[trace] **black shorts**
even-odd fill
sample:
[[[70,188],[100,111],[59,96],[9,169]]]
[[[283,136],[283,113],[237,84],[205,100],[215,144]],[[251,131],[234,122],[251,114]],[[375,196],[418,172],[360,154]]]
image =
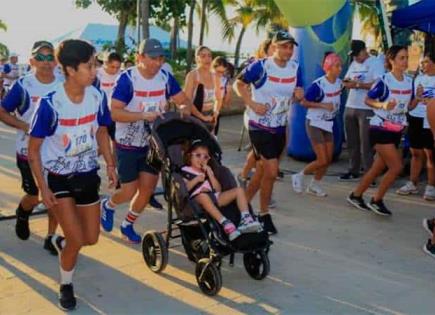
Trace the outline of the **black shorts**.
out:
[[[100,201],[99,192],[101,180],[95,169],[93,171],[68,175],[59,175],[51,173],[48,173],[47,178],[48,186],[57,198],[73,198],[77,206],[85,206],[95,204]]]
[[[418,149],[428,149],[432,150],[434,146],[434,141],[431,129],[427,129],[423,128],[424,122],[423,118],[416,117],[409,115],[408,118],[408,123],[409,123],[407,132],[411,148]]]
[[[249,135],[251,143],[255,156],[257,160],[263,158],[267,160],[274,159],[279,159],[279,158],[283,151],[286,143],[286,134],[274,134],[266,131],[260,130],[249,130]]]
[[[35,181],[29,164],[28,161],[17,157],[16,162],[21,175],[22,180],[22,184],[21,186],[23,190],[26,194],[34,196],[38,196],[39,193],[38,188]]]
[[[370,127],[369,132],[369,137],[371,146],[375,146],[377,144],[394,144],[397,148],[399,145],[401,141],[402,136],[402,132],[393,132],[384,130],[380,128],[372,127]]]
[[[139,173],[144,172],[149,173],[153,175],[158,175],[158,170],[149,165],[147,161],[147,156],[148,152],[121,149],[117,148],[116,150],[117,162],[117,167],[120,183],[126,183],[131,182],[139,178]]]

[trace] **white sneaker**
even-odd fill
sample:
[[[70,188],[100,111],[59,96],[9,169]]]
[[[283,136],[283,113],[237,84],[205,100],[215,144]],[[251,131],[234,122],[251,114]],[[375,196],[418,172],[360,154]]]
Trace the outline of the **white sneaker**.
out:
[[[405,195],[418,194],[418,190],[416,186],[410,181],[409,181],[395,192],[400,195]]]
[[[326,197],[327,195],[327,193],[317,184],[312,182],[308,186],[306,190],[307,193],[314,195],[318,197]]]
[[[428,201],[434,201],[435,199],[435,187],[431,185],[427,185],[424,193],[423,198]]]
[[[301,193],[303,192],[304,180],[304,175],[299,173],[292,175],[292,184],[293,190],[297,193]]]

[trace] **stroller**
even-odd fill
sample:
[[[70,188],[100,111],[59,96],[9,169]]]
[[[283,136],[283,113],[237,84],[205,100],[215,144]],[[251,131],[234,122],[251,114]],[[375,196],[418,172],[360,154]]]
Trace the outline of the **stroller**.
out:
[[[228,168],[221,165],[222,152],[215,139],[200,121],[192,117],[181,118],[178,113],[171,112],[165,114],[163,119],[157,119],[151,132],[148,162],[157,169],[161,170],[161,178],[164,191],[164,196],[168,204],[168,213],[167,230],[162,232],[148,231],[144,234],[142,242],[142,251],[145,262],[150,269],[156,273],[162,272],[168,263],[168,250],[171,239],[180,238],[188,259],[196,263],[195,274],[197,283],[202,292],[211,296],[216,295],[222,287],[222,277],[220,269],[223,257],[229,255],[230,265],[234,264],[234,253],[243,253],[243,262],[248,275],[257,280],[262,280],[268,275],[270,268],[268,253],[271,244],[268,235],[265,231],[242,234],[230,243],[220,224],[212,218],[190,197],[181,172],[183,164],[183,150],[193,139],[200,139],[207,143],[211,158],[209,164],[221,185],[223,191],[237,187],[236,181]],[[240,221],[240,213],[235,202],[225,207],[220,207],[220,211],[237,226]]]

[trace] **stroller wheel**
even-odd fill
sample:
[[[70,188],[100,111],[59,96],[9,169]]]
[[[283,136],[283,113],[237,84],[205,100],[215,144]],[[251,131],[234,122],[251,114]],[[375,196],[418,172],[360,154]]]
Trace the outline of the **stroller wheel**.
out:
[[[197,282],[199,287],[203,293],[207,295],[212,296],[216,295],[220,290],[222,286],[222,278],[220,270],[209,258],[203,258],[198,261],[196,265],[195,273]]]
[[[165,241],[160,233],[153,231],[148,231],[144,236],[142,242],[142,252],[144,260],[147,265],[153,272],[158,273],[164,270],[168,262],[168,249],[166,245]]]
[[[269,259],[267,255],[264,251],[256,251],[258,252],[246,253],[244,254],[243,259],[244,265],[247,272],[253,279],[260,280],[264,279],[268,275],[270,271],[270,263]]]

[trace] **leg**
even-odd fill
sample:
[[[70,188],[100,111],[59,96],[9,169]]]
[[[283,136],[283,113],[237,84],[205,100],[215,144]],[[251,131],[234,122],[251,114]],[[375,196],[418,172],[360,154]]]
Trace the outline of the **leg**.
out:
[[[324,150],[326,158],[326,165],[323,167],[316,170],[315,174],[314,179],[320,181],[323,177],[325,174],[327,170],[329,165],[331,164],[333,156],[334,146],[333,142],[326,142],[324,145]]]
[[[131,203],[130,209],[137,213],[142,213],[147,204],[148,204],[149,200],[153,194],[158,181],[158,175],[152,174],[145,172],[139,172],[139,180],[138,193],[134,197]]]
[[[243,189],[239,187],[237,187],[219,194],[218,203],[219,207],[228,205],[229,204],[235,200],[236,200],[238,208],[241,211],[247,211],[249,208],[245,193]]]
[[[428,185],[435,186],[435,171],[433,159],[433,150],[429,149],[426,149],[424,150],[426,157],[427,174],[428,178]]]
[[[121,188],[114,193],[109,200],[109,206],[114,207],[116,207],[116,205],[122,204],[130,200],[131,200],[138,190],[139,184],[139,180],[135,180],[127,183],[121,183]]]
[[[93,245],[97,243],[100,231],[99,223],[100,215],[100,202],[90,205],[85,206],[81,206],[77,205],[77,215],[80,221],[83,238],[83,245]]]
[[[345,113],[345,128],[347,145],[349,156],[349,172],[355,175],[359,174],[361,165],[360,136],[361,129],[359,124],[359,120],[357,114],[358,109],[346,108]]]
[[[223,216],[219,210],[215,205],[209,195],[204,193],[200,193],[202,194],[197,195],[194,199],[200,206],[218,222],[222,222],[222,221],[224,217]]]
[[[242,176],[240,177],[247,178],[249,174],[249,173],[256,165],[256,161],[254,153],[251,149],[247,156],[246,161],[240,174]]]
[[[362,165],[366,173],[369,170],[373,162],[374,156],[374,150],[370,142],[369,131],[370,126],[369,123],[369,119],[373,114],[372,110],[359,110],[358,115],[359,132],[359,136],[361,147],[359,151],[359,156],[362,156]],[[358,172],[360,171],[358,168]]]
[[[376,150],[383,160],[387,166],[388,170],[385,174],[380,183],[377,191],[374,197],[374,201],[382,200],[385,194],[402,170],[402,160],[399,151],[395,148],[394,144],[387,144],[381,145],[376,145]]]
[[[246,193],[248,201],[251,201],[256,194],[260,188],[263,176],[264,170],[263,165],[263,161],[259,159],[256,163],[255,172],[250,181],[246,190]]]
[[[417,185],[419,181],[419,177],[422,169],[423,167],[424,157],[424,153],[423,149],[421,149],[411,148],[411,152],[412,156],[411,160],[411,164],[410,179],[414,185]]]
[[[268,208],[270,201],[272,193],[274,183],[278,174],[279,164],[279,160],[276,158],[267,160],[262,158],[263,170],[263,174],[260,187],[260,212],[263,214],[268,213]]]
[[[54,214],[52,210],[50,209],[48,209],[48,235],[52,235],[56,233],[56,228],[57,230],[58,223]]]
[[[303,173],[305,175],[313,174],[317,175],[317,171],[321,171],[320,172],[318,176],[319,178],[314,178],[319,181],[323,175],[322,174],[321,170],[328,166],[328,158],[326,144],[324,143],[316,143],[318,144],[313,144],[313,149],[315,152],[316,156],[316,160],[310,163],[304,168]]]
[[[378,154],[373,163],[370,169],[366,172],[356,188],[355,188],[353,192],[355,196],[359,197],[363,195],[364,192],[368,189],[370,185],[384,170],[386,166],[386,165],[382,157]]]

